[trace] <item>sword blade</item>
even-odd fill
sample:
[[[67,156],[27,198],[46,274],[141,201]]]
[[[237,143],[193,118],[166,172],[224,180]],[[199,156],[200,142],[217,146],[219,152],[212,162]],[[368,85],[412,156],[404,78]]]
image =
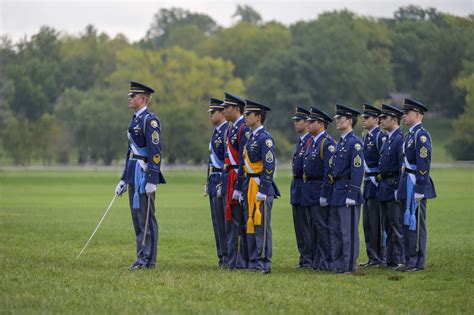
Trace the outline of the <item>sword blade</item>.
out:
[[[98,229],[105,218],[108,212],[116,199],[118,195],[116,194],[115,193],[114,197],[107,208],[98,224],[97,225],[90,237],[83,248],[82,249],[78,256],[75,258],[77,259],[81,256],[84,251],[88,246]]]
[[[146,237],[148,228],[149,214],[150,210],[150,206],[151,194],[149,194],[147,200],[147,210],[145,226],[144,234],[142,242],[142,247],[146,246],[145,245]]]

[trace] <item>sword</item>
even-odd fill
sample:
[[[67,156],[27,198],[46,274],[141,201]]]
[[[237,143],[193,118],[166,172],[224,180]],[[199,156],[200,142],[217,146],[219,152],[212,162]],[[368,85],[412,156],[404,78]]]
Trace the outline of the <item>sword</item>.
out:
[[[266,200],[263,200],[264,207],[264,223],[263,240],[263,245],[261,258],[264,258],[265,256],[266,238],[266,223],[267,213]]]
[[[116,199],[118,195],[116,194],[115,193],[114,197],[107,208],[101,219],[97,225],[95,229],[92,234],[79,254],[76,258],[77,259],[81,256],[84,251],[88,246],[90,242],[94,236],[104,219],[111,207]]]
[[[421,202],[421,198],[419,202],[418,201],[417,214],[417,237],[416,248],[416,252],[419,253],[420,249],[420,214]]]
[[[144,234],[142,242],[142,247],[145,247],[146,236],[147,234],[148,225],[150,209],[150,204],[151,194],[148,195],[147,204],[147,210],[145,226]]]

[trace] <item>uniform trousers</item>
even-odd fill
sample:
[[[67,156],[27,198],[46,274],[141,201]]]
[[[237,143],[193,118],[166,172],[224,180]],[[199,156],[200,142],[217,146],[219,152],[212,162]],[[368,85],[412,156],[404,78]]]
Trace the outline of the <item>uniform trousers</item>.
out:
[[[333,268],[333,264],[331,254],[331,233],[332,229],[331,218],[331,209],[329,206],[325,207],[318,206],[314,206],[309,209],[311,209],[311,213],[314,230],[315,237],[314,252],[313,268],[319,270],[331,271]]]
[[[298,250],[300,254],[299,265],[301,267],[306,267],[308,268],[312,266],[313,254],[313,240],[311,224],[311,217],[310,208],[297,205],[292,206],[293,213],[293,217],[297,242]]]
[[[137,258],[136,263],[148,267],[154,267],[156,263],[157,257],[158,233],[158,224],[155,215],[155,192],[150,197],[149,219],[147,227],[147,231],[145,231],[148,203],[148,196],[144,193],[139,195],[139,209],[133,209],[133,203],[134,189],[133,185],[129,185],[129,200],[133,225],[136,239],[136,256]],[[145,246],[142,246],[143,238],[146,232]]]
[[[219,265],[223,266],[227,264],[227,247],[225,225],[224,204],[222,198],[215,196],[213,197],[209,196],[211,213],[211,217],[215,239],[216,246]]]
[[[228,264],[231,269],[244,269],[248,268],[249,258],[248,248],[247,244],[246,221],[244,217],[244,207],[240,204],[230,206],[232,209],[232,216],[231,220],[227,222],[227,240],[228,260]]]
[[[272,249],[271,211],[274,197],[268,195],[266,200],[261,202],[260,206],[260,210],[262,218],[261,224],[257,226],[254,226],[254,233],[248,233],[247,238],[249,254],[249,269],[252,269],[269,271],[271,267]],[[245,211],[247,219],[249,211]]]
[[[369,198],[364,202],[363,207],[363,226],[366,249],[367,254],[369,263],[378,264],[382,264],[385,260],[385,245],[383,241],[383,224],[380,207],[379,201],[375,198]]]
[[[409,225],[403,225],[403,232],[405,251],[406,262],[405,263],[407,267],[412,268],[425,269],[426,249],[427,238],[426,223],[426,208],[427,200],[422,198],[419,208],[416,209],[415,215],[417,219],[417,223],[416,230],[413,231],[409,230]],[[402,205],[405,205],[405,200],[402,200]]]
[[[387,244],[386,253],[386,261],[387,265],[397,265],[405,263],[404,244],[403,235],[403,213],[401,204],[395,200],[390,201],[386,201],[380,202],[380,205],[387,235],[386,246]]]
[[[360,213],[360,206],[358,205],[348,207],[346,206],[331,207],[331,215],[333,226],[333,235],[331,238],[331,243],[332,259],[334,263],[333,267],[336,272],[340,273],[355,272],[357,268],[357,260],[359,252],[359,239],[358,228]]]

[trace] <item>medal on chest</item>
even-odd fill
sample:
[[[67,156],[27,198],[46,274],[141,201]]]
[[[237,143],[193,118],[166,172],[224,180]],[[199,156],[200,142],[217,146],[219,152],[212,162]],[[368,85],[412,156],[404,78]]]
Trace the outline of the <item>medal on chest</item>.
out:
[[[133,127],[133,131],[135,135],[136,136],[137,136],[141,129],[139,126],[140,125],[135,125],[137,126]]]

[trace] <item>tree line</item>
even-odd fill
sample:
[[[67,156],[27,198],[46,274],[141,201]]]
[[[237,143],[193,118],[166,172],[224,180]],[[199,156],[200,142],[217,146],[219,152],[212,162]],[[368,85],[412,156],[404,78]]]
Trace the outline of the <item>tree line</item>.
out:
[[[272,106],[267,125],[277,142],[277,153],[281,159],[290,157],[294,135],[290,118],[295,106],[318,106],[332,113],[335,101],[361,108],[362,102],[381,103],[393,92],[401,92],[423,101],[436,116],[457,118],[449,149],[456,159],[474,159],[474,141],[471,133],[474,110],[474,16],[460,17],[414,6],[401,7],[389,18],[376,19],[357,15],[347,10],[327,12],[309,21],[303,21],[287,26],[275,21],[265,22],[254,8],[239,5],[234,15],[238,21],[228,28],[221,27],[209,16],[178,8],[162,9],[155,14],[145,37],[135,43],[120,34],[112,38],[89,24],[80,35],[66,35],[48,26],[41,27],[37,34],[14,43],[5,34],[0,37],[0,135],[1,155],[16,164],[25,165],[33,162],[69,164],[100,163],[108,165],[123,158],[126,147],[126,129],[132,114],[127,107],[128,80],[132,79],[144,82],[157,90],[150,106],[162,120],[162,141],[166,163],[200,163],[206,161],[210,126],[206,110],[209,97],[222,97],[225,90]]]

